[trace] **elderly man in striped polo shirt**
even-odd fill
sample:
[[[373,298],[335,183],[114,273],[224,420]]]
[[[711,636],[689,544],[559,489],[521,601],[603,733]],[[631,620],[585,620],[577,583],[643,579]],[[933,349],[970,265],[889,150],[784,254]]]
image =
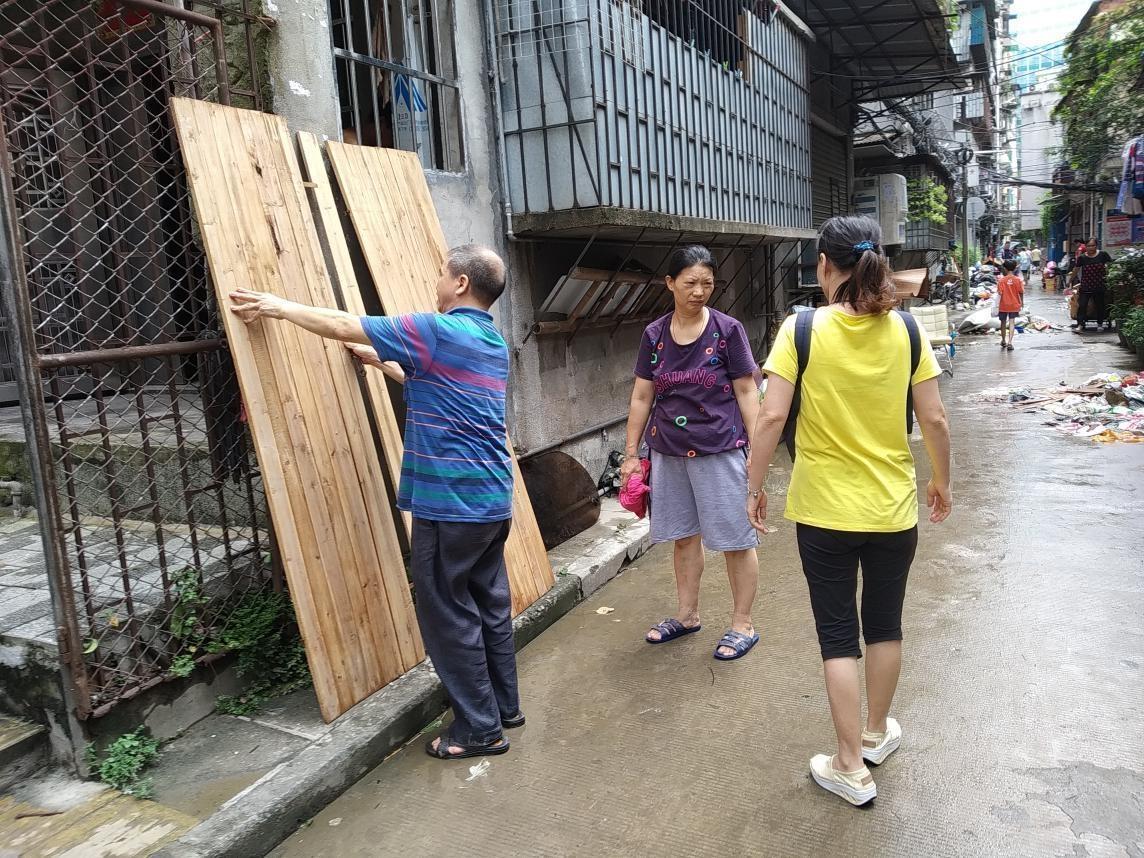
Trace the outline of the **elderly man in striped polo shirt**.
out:
[[[358,317],[338,310],[310,307],[267,294],[241,290],[231,293],[233,312],[248,323],[260,318],[283,319],[321,336],[345,342],[363,363],[380,368],[383,362],[397,363],[403,371],[407,417],[398,507],[412,513],[411,566],[418,620],[424,643],[453,706],[455,722],[425,747],[432,756],[445,759],[504,753],[510,745],[501,728],[522,726],[504,547],[512,517],[513,471],[506,443],[505,400],[508,366],[508,349],[488,310],[504,291],[506,273],[503,261],[491,249],[470,245],[452,249],[442,267],[437,286],[438,313]]]

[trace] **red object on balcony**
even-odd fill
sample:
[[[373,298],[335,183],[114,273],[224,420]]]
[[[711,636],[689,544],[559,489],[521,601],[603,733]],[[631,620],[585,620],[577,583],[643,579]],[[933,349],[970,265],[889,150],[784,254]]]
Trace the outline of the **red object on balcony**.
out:
[[[127,7],[116,0],[100,0],[97,9],[97,13],[102,20],[100,31],[101,38],[108,40],[119,37],[133,31],[150,27],[152,20],[152,12]]]

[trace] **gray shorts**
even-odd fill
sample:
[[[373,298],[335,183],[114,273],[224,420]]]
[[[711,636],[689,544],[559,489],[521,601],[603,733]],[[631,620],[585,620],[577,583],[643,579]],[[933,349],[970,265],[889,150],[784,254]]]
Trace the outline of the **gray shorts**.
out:
[[[758,547],[759,537],[746,515],[747,474],[744,450],[736,449],[717,454],[690,458],[667,456],[652,450],[650,520],[651,540],[656,543],[676,540],[700,534],[706,548],[716,551],[737,551]]]

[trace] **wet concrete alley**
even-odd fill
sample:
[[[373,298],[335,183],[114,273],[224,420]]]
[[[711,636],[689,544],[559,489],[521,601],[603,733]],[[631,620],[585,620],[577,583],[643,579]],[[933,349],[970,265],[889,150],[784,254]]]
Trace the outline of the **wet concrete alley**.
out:
[[[658,648],[642,643],[647,626],[675,610],[670,547],[657,547],[520,653],[526,728],[512,733],[510,753],[482,761],[444,762],[426,757],[419,739],[373,771],[271,854],[285,858],[397,855],[648,855],[1143,856],[1144,840],[1144,444],[1101,444],[1062,435],[1043,425],[1044,416],[972,399],[985,387],[1078,384],[1096,372],[1134,367],[1135,358],[1116,346],[1114,334],[1024,333],[1014,353],[1000,353],[996,336],[966,337],[955,362],[957,375],[942,381],[954,437],[954,513],[940,527],[924,522],[906,603],[904,668],[894,713],[905,729],[902,749],[874,772],[879,794],[872,807],[857,810],[813,785],[806,766],[813,753],[833,751],[833,737],[806,588],[797,559],[793,525],[779,518],[787,459],[781,453],[770,481],[773,534],[764,537],[755,620],[763,641],[745,660],[724,664],[711,658],[729,619],[730,597],[721,557],[708,554],[701,633]],[[1033,312],[1064,322],[1062,301],[1034,289]],[[919,485],[929,476],[919,439]]]

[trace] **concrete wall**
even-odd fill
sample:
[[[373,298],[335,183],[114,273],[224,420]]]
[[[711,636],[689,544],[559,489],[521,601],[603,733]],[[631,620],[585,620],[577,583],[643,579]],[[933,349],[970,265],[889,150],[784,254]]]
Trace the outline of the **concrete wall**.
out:
[[[580,331],[570,340],[567,334],[533,336],[522,342],[541,302],[574,263],[581,248],[578,244],[514,243],[510,264],[519,272],[527,272],[527,281],[512,293],[514,328],[512,379],[512,435],[524,452],[542,447],[608,421],[620,420],[613,425],[561,448],[582,463],[593,477],[601,475],[609,450],[623,450],[626,417],[633,381],[633,370],[643,329],[639,324]],[[744,324],[757,358],[761,363],[768,345],[766,319],[751,317],[740,292],[731,287],[718,303],[721,308],[733,307],[732,314]],[[627,245],[596,243],[581,262],[584,267],[606,268],[619,262],[628,252]],[[635,251],[629,263],[653,270],[660,267],[667,249],[656,247]],[[737,251],[721,268],[720,277],[729,277],[743,266],[738,282],[745,289],[745,254]]]
[[[264,0],[264,11],[277,20],[270,43],[269,60],[274,112],[286,119],[293,131],[307,131],[334,139],[339,136],[338,105],[327,0]]]
[[[539,449],[604,421],[626,416],[641,325],[579,333],[569,344],[566,335],[526,338],[541,302],[574,261],[581,247],[571,242],[507,242],[499,154],[496,136],[483,3],[479,0],[455,0],[456,48],[465,137],[466,167],[462,173],[427,172],[427,178],[446,239],[451,244],[474,242],[492,246],[504,255],[509,266],[509,288],[493,310],[512,354],[508,418],[510,433],[522,451]],[[336,139],[340,138],[331,36],[325,0],[277,0],[266,8],[279,19],[271,53],[274,110],[287,119],[291,127]],[[595,478],[602,470],[609,450],[623,448],[624,423],[569,444],[563,449],[582,463]],[[623,258],[628,248],[600,245],[582,264],[604,267]],[[764,319],[747,320],[742,301],[734,314],[745,322],[762,359],[766,329]],[[651,248],[633,258],[653,268],[661,262],[665,249]],[[728,263],[729,271],[738,267],[738,260]],[[735,298],[729,293],[722,305]]]
[[[499,168],[490,100],[483,5],[477,0],[458,0],[455,4],[456,51],[464,128],[466,167],[461,173],[425,172],[445,237],[449,244],[482,243],[507,253],[501,210]],[[332,41],[326,0],[279,0],[267,3],[267,9],[278,18],[271,55],[274,111],[286,118],[292,130],[307,130],[330,139],[341,139]],[[493,309],[511,345],[513,299],[509,296]],[[522,279],[514,268],[510,273],[509,291],[519,290]]]
[[[1051,182],[1056,161],[1052,149],[1063,144],[1061,128],[1050,120],[1052,111],[1060,100],[1060,94],[1053,88],[1028,90],[1022,94],[1020,110],[1020,149],[1019,178],[1032,181]],[[1021,231],[1041,230],[1040,204],[1051,194],[1050,190],[1031,187],[1020,187],[1018,207],[1021,213]]]

